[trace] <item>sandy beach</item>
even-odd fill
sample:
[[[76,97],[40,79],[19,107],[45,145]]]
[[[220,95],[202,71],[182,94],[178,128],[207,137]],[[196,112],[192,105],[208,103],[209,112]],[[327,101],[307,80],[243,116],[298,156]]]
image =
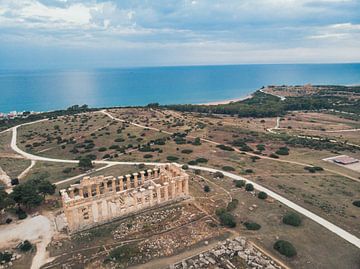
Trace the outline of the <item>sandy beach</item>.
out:
[[[214,101],[205,103],[201,103],[198,105],[212,105],[227,104],[232,102],[236,102],[245,100],[251,98],[252,98],[252,94],[246,96],[245,97],[229,99],[225,100]]]

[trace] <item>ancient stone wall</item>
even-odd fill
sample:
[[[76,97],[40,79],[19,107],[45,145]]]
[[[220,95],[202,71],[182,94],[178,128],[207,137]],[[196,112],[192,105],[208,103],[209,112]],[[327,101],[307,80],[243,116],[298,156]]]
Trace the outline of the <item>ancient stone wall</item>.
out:
[[[189,195],[188,181],[189,177],[187,173],[182,169],[173,164],[168,164],[140,172],[117,177],[111,176],[84,177],[79,184],[74,184],[69,187],[71,188],[60,190],[62,198],[64,212],[69,232],[74,232],[90,228],[137,211],[154,206],[185,198]]]

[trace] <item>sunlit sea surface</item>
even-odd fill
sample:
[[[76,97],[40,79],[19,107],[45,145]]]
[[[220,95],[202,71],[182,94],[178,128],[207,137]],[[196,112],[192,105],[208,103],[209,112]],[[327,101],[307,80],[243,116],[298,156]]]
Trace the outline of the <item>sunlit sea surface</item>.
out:
[[[347,85],[360,84],[360,64],[280,64],[278,65],[246,65],[212,66],[163,67],[145,68],[130,68],[79,70],[48,70],[22,71],[4,70],[0,71],[0,112],[32,110],[33,111],[45,111],[65,108],[74,104],[87,104],[93,107],[143,105],[153,102],[158,102],[162,104],[189,103],[203,103],[238,98],[246,96],[265,85],[278,85],[287,84],[296,85],[309,83],[314,84],[338,84]]]

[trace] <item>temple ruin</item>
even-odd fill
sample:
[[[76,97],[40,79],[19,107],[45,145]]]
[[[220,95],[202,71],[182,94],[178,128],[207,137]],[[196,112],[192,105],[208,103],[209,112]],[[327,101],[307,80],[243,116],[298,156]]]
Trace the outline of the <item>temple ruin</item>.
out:
[[[189,193],[188,183],[189,175],[182,169],[173,164],[167,164],[144,171],[123,176],[110,176],[84,177],[79,184],[73,184],[67,189],[61,189],[61,193],[66,224],[69,232],[72,233],[93,227],[144,209],[163,204],[180,200],[188,197]]]

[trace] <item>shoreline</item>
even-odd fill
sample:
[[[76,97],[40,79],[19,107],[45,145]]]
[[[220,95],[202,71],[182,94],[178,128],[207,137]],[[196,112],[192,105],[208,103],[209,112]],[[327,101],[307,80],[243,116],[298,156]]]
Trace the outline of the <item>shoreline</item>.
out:
[[[215,105],[228,104],[232,102],[236,102],[243,101],[247,99],[249,99],[253,97],[253,94],[250,94],[244,97],[235,98],[215,101],[206,102],[204,103],[198,103],[193,105]]]

